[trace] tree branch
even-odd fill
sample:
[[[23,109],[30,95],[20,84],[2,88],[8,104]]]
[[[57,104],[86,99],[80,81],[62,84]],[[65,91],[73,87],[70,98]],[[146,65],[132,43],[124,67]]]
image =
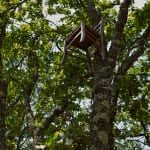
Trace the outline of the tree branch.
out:
[[[150,134],[150,132],[144,129],[146,127],[144,126],[143,130],[145,131],[143,132],[138,133],[134,133],[130,131],[127,132],[123,130],[125,129],[123,129],[119,130],[118,128],[117,131],[118,129],[118,133],[113,135],[115,136],[113,137],[121,139],[132,138],[136,138],[137,136],[137,138],[141,137],[145,137],[146,135]],[[143,127],[142,123],[141,126]]]
[[[88,12],[88,13],[90,17],[91,22],[93,27],[96,26],[101,19],[101,14],[99,9],[98,11],[95,7],[94,1],[92,0],[87,0]]]
[[[15,4],[10,4],[8,1],[8,6],[9,6],[7,11],[14,10],[24,3],[28,1],[29,0],[24,0],[20,2]]]
[[[125,74],[128,70],[134,63],[136,60],[137,62],[137,60],[144,52],[144,46],[147,41],[148,38],[150,34],[150,25],[148,28],[147,26],[147,30],[146,28],[143,34],[139,40],[138,44],[138,48],[137,49],[130,57],[125,60],[125,61],[121,66],[118,71],[118,74],[122,74],[121,75]]]
[[[63,100],[62,105],[56,108],[51,112],[50,112],[46,118],[44,120],[41,126],[37,128],[36,133],[35,132],[36,136],[40,137],[38,136],[42,136],[44,131],[47,130],[50,124],[51,123],[55,120],[54,119],[64,112],[64,111],[68,105],[68,101],[67,100]]]
[[[146,141],[147,145],[149,145],[150,147],[150,139],[149,132],[146,126],[142,120],[140,119],[139,119],[142,127],[144,131]]]
[[[118,21],[117,21],[115,29],[114,34],[111,45],[109,55],[109,57],[115,61],[117,58],[117,56],[121,48],[121,42],[123,34],[125,23],[126,25],[128,14],[128,9],[130,5],[131,1],[132,0],[124,0],[121,5],[120,8],[119,12]],[[115,64],[111,67],[114,68]]]
[[[31,96],[34,88],[38,80],[38,72],[39,74],[38,67],[38,58],[34,50],[36,49],[36,45],[35,43],[37,42],[33,41],[32,40],[33,45],[32,50],[27,53],[28,59],[28,73],[29,75],[28,80],[25,86],[24,93],[24,97],[25,101],[24,103],[26,111],[26,115],[27,121],[29,124],[28,123],[30,133],[33,138],[34,136],[34,128],[35,130],[34,116],[31,106],[30,101],[31,103]]]

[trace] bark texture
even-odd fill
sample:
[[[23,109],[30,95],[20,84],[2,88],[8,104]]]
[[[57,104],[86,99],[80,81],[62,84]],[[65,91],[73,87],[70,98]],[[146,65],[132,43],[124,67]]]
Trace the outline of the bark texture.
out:
[[[0,150],[6,150],[6,140],[5,135],[6,131],[5,122],[6,105],[6,101],[7,87],[7,83],[3,81],[0,81]]]
[[[6,139],[5,135],[6,131],[5,122],[6,104],[6,100],[7,88],[7,84],[3,79],[2,73],[3,67],[2,52],[2,46],[4,38],[5,38],[6,32],[7,19],[6,18],[5,13],[1,13],[0,16],[0,150],[6,150]]]
[[[112,85],[111,86],[111,81],[112,81],[110,69],[112,64],[112,61],[108,59],[107,58],[104,62],[102,59],[100,55],[98,54],[96,54],[95,59],[94,86],[93,93],[93,97],[92,112],[90,126],[90,139],[89,150],[112,150],[113,148],[113,136],[112,132],[114,115],[112,114],[113,108],[112,110],[111,104],[113,100],[115,97],[115,91]]]
[[[116,64],[117,57],[120,51],[121,47],[121,41],[124,29],[124,27],[127,21],[128,12],[128,8],[131,2],[131,0],[124,0],[121,5],[120,8],[118,18],[113,36],[112,41],[109,52],[106,51],[106,58],[102,59],[100,52],[99,53],[97,49],[95,52],[94,59],[94,86],[93,91],[92,110],[90,126],[90,135],[89,150],[113,150],[114,146],[113,132],[113,122],[115,118],[116,111],[117,105],[117,100],[118,92],[115,88],[115,83],[116,85],[117,80],[113,78],[113,74]],[[93,0],[87,0],[87,4],[89,9],[89,14],[93,27],[98,22],[99,22],[101,18],[100,17],[101,15],[97,13]]]

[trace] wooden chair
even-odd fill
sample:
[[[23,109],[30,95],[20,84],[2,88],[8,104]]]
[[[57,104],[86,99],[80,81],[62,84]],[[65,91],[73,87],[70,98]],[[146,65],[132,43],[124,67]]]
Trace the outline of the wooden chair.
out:
[[[84,25],[86,24],[82,21],[79,27],[77,27],[65,41],[64,44],[64,55],[62,60],[62,64],[65,60],[67,55],[67,49],[71,46],[73,46],[83,50],[86,50],[91,46],[99,39],[101,40],[100,25],[102,23],[100,23],[94,28],[88,27],[90,26]]]

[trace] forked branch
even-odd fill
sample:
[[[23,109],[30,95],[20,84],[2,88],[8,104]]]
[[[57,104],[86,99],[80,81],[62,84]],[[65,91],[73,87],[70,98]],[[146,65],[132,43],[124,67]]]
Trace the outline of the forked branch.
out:
[[[109,57],[115,61],[117,58],[117,56],[120,50],[120,46],[122,38],[125,25],[127,21],[128,13],[128,9],[130,5],[131,1],[132,0],[124,0],[121,4],[119,12],[118,20],[116,24],[114,34],[111,45],[109,55]],[[115,65],[111,67],[113,67],[116,65],[114,64]]]
[[[125,59],[125,61],[121,66],[119,69],[118,73],[121,74],[125,74],[128,70],[133,65],[136,60],[137,62],[137,60],[144,52],[144,45],[146,44],[147,40],[150,35],[150,26],[146,28],[143,34],[139,40],[137,49],[129,58],[128,57],[126,61]]]

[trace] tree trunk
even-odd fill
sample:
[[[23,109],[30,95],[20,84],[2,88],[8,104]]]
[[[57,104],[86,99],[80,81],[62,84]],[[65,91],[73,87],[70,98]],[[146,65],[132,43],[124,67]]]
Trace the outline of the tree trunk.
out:
[[[7,89],[7,85],[4,81],[0,81],[0,150],[6,150],[6,144],[5,140],[6,142],[5,135],[6,131],[5,122],[6,105],[6,97]]]
[[[3,79],[2,75],[3,65],[2,54],[1,50],[4,38],[5,38],[6,32],[7,19],[6,18],[5,13],[1,13],[0,16],[0,150],[4,150],[6,149],[5,134],[6,131],[5,126],[5,120],[6,104],[6,100],[7,88],[7,84]]]
[[[119,11],[118,20],[116,24],[109,52],[106,52],[107,56],[105,60],[103,60],[101,56],[98,52],[98,50],[97,49],[94,58],[94,80],[93,97],[92,112],[90,126],[90,137],[89,150],[113,150],[114,145],[113,132],[112,134],[113,128],[113,122],[115,117],[117,104],[116,105],[118,93],[115,89],[115,85],[118,81],[114,79],[113,78],[113,71],[115,67],[116,63],[117,57],[121,49],[121,41],[123,34],[124,28],[127,21],[128,11],[128,9],[131,3],[131,0],[125,0],[121,3]],[[102,15],[98,15],[94,4],[94,0],[87,0],[89,16],[93,26],[97,23],[95,19],[100,20],[102,18],[98,18]],[[98,11],[99,13],[102,11]]]
[[[100,54],[96,53],[95,55],[94,62],[94,86],[93,93],[92,112],[90,126],[90,137],[89,150],[113,150],[114,143],[112,130],[113,126],[114,117],[115,117],[114,109],[112,106],[112,102],[114,101],[115,95],[115,90],[112,85],[111,66],[113,62],[111,59],[108,59],[102,60],[102,58]]]

